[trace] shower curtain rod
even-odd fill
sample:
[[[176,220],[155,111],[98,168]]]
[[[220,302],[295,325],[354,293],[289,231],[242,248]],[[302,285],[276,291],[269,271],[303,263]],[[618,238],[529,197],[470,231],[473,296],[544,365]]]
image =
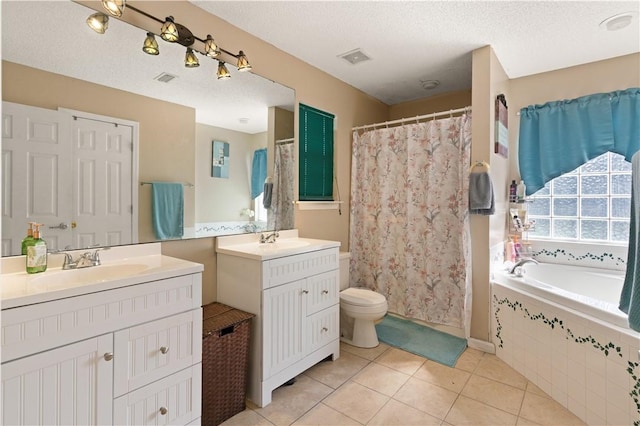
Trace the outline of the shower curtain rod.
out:
[[[294,142],[294,138],[287,138],[289,139],[285,139],[277,140],[276,139],[275,144],[285,144],[292,143]]]
[[[383,127],[396,124],[401,124],[415,120],[417,122],[420,120],[446,115],[451,115],[464,112],[471,111],[471,106],[467,106],[467,107],[449,110],[450,111],[445,111],[422,115],[411,118],[404,118],[396,120],[355,127],[352,128],[352,130],[358,130],[370,128]]]

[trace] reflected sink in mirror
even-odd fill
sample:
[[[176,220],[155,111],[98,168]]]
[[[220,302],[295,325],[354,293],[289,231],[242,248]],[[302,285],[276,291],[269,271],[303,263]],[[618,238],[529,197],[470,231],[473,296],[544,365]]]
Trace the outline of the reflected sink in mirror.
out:
[[[117,265],[103,265],[78,269],[66,270],[59,270],[46,272],[40,276],[34,278],[31,282],[34,286],[42,286],[43,290],[50,291],[96,283],[120,279],[143,272],[149,269],[149,265],[143,264],[119,264]]]

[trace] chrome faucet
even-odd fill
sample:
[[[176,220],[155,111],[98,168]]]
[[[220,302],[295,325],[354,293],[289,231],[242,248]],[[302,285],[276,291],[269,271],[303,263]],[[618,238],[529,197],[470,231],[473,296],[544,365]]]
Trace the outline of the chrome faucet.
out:
[[[274,231],[270,233],[265,235],[263,232],[260,236],[260,243],[274,243],[279,236],[279,235],[278,231]]]
[[[108,250],[110,247],[105,247],[97,249],[92,252],[86,252],[81,255],[76,259],[73,259],[73,257],[70,253],[62,251],[51,251],[50,254],[61,254],[65,256],[62,267],[63,270],[77,269],[95,266],[99,266],[101,262],[99,255],[99,250]]]
[[[527,263],[531,263],[538,264],[540,263],[536,260],[532,258],[521,258],[509,271],[509,273],[513,275],[514,274],[516,273],[516,268],[520,267]]]

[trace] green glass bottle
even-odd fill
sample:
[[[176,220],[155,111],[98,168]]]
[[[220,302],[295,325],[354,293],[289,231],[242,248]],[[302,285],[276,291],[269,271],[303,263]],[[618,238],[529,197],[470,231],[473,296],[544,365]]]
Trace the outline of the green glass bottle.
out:
[[[27,236],[22,240],[21,249],[21,254],[26,256],[27,252],[27,241],[33,240],[33,222],[29,222],[29,227],[27,231]]]
[[[40,236],[40,232],[39,227],[41,224],[34,223],[33,239],[26,242],[26,273],[37,273],[46,271],[47,267],[47,246],[45,241]]]

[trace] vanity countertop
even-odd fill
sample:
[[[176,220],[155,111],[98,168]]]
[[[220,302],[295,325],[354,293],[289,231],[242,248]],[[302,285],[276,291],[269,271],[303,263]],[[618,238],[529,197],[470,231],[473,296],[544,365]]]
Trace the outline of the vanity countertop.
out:
[[[28,305],[133,285],[184,275],[203,272],[202,264],[162,255],[158,246],[157,251],[150,247],[155,244],[150,244],[142,251],[134,249],[126,252],[119,247],[104,252],[102,264],[98,266],[68,270],[62,270],[60,265],[49,267],[44,273],[28,274],[23,271],[16,271],[10,266],[3,265],[0,284],[0,303],[3,310]],[[25,262],[23,256],[12,260]],[[117,254],[127,253],[125,258]]]
[[[289,230],[285,231],[280,231],[280,236],[274,243],[260,243],[258,234],[249,234],[217,238],[216,252],[220,254],[224,254],[262,261],[315,251],[330,248],[338,247],[342,244],[337,241],[304,238],[298,237],[297,230]],[[265,235],[269,232],[263,232]]]

